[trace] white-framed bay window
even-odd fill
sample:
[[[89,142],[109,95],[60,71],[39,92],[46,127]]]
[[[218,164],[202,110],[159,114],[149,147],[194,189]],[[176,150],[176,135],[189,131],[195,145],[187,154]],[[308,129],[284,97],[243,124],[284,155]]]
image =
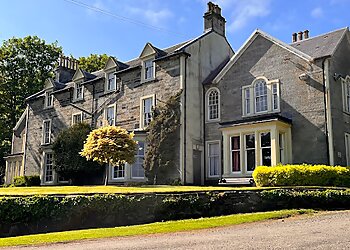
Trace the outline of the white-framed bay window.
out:
[[[221,128],[223,139],[223,177],[250,177],[256,167],[261,165],[268,166],[273,166],[280,163],[285,164],[292,162],[291,125],[289,122],[280,120],[276,118],[265,121],[261,121],[247,125],[246,123],[230,125]]]
[[[221,153],[220,146],[220,141],[208,141],[207,144],[207,160],[206,158],[207,163],[206,166],[207,164],[208,177],[219,177],[221,170],[221,162],[220,158]]]
[[[249,85],[242,87],[242,108],[243,116],[249,116],[269,113],[280,112],[280,84],[279,80],[273,80],[269,81],[266,77],[258,77]]]
[[[208,122],[221,120],[220,119],[220,92],[218,88],[214,87],[213,87],[209,89],[206,94],[206,104],[207,120]]]
[[[155,95],[148,95],[150,96],[145,96],[140,99],[140,128],[143,129],[147,127],[151,121],[152,119],[152,108],[156,105],[155,102]]]

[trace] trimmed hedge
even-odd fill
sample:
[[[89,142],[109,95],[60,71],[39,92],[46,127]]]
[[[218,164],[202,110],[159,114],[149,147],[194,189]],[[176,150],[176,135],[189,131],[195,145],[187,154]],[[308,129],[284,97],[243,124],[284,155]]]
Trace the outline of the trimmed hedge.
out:
[[[40,180],[40,176],[38,175],[33,175],[31,176],[20,176],[14,177],[13,183],[12,185],[16,187],[21,187],[28,186],[26,187],[33,186],[40,186],[41,181]]]
[[[301,165],[281,165],[270,167],[265,166],[261,166],[257,167],[253,173],[253,177],[255,182],[258,187],[266,187],[289,186],[321,186],[344,187],[350,187],[350,168],[348,167],[335,166],[317,165],[308,165],[305,164]]]

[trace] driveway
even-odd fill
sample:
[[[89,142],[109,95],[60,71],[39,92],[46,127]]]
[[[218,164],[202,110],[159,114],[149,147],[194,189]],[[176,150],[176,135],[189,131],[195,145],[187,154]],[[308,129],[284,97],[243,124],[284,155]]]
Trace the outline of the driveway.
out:
[[[338,212],[330,212],[309,216],[302,216],[280,220],[276,220],[225,227],[219,228],[177,233],[115,238],[94,240],[88,240],[77,242],[56,244],[34,247],[26,247],[8,248],[6,249],[28,250],[61,249],[88,250],[111,249],[177,249],[181,250],[192,249],[196,249],[200,250],[207,249],[316,249],[320,250],[325,249],[350,249],[350,211],[340,211]]]

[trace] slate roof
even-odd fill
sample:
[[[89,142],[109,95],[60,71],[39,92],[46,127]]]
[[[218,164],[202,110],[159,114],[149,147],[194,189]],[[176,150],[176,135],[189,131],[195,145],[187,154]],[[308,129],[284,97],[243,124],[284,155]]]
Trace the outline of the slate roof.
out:
[[[306,54],[310,56],[314,59],[333,55],[333,54],[341,40],[345,34],[348,30],[348,27],[337,30],[324,34],[313,37],[300,41],[295,42],[291,44],[290,44],[293,48],[297,49]]]

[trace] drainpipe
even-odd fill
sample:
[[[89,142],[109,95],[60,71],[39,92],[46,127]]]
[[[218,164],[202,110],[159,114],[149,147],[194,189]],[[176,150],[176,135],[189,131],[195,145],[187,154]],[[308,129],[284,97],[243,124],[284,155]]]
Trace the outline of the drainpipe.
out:
[[[202,83],[202,97],[203,115],[203,145],[204,149],[203,154],[204,152],[204,162],[203,160],[204,165],[203,170],[204,168],[204,186],[206,182],[206,175],[207,171],[206,166],[206,156],[207,158],[206,151],[206,118],[207,120],[206,113],[206,94],[204,85]]]
[[[184,115],[184,185],[186,185],[186,180],[187,162],[186,158],[187,156],[187,150],[186,146],[187,142],[186,133],[186,112],[187,106],[186,108],[187,91],[186,92],[187,86],[187,57],[186,55],[184,62],[185,62],[184,69],[184,101],[183,105]]]
[[[327,151],[328,165],[334,166],[334,155],[333,134],[332,126],[331,105],[330,99],[329,70],[329,60],[330,56],[324,58],[322,62],[323,82],[324,97],[325,113],[325,119],[326,123],[325,127],[326,137]]]
[[[23,175],[25,175],[26,169],[26,152],[27,148],[28,132],[29,115],[29,104],[27,104],[27,106],[26,113],[27,111],[26,117],[25,134],[25,140],[23,152],[24,152],[23,159]]]

